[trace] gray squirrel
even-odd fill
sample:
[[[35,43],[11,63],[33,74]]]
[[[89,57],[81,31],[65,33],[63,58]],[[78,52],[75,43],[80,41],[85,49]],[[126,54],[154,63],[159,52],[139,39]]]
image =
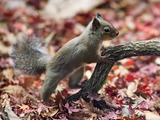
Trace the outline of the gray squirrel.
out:
[[[13,48],[10,56],[13,60],[15,69],[18,69],[30,75],[33,75],[41,73],[46,70],[45,79],[41,89],[40,96],[43,101],[46,101],[55,90],[57,86],[60,81],[67,77],[69,78],[69,87],[72,88],[80,87],[79,83],[83,76],[85,63],[86,64],[92,63],[96,62],[107,61],[107,57],[105,56],[101,56],[100,50],[102,45],[103,40],[109,40],[116,37],[119,33],[114,27],[112,24],[103,19],[101,15],[98,12],[96,16],[93,19],[88,25],[82,34],[74,38],[66,43],[53,57],[43,51],[43,45],[40,39],[36,37],[25,37],[13,46]]]

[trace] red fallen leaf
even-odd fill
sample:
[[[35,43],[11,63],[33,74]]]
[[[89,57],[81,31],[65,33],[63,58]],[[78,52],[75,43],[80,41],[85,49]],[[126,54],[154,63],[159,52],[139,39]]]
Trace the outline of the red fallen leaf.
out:
[[[135,81],[133,80],[137,79],[141,78],[141,75],[137,72],[131,72],[133,73],[129,73],[125,78],[125,81],[130,82]]]
[[[73,30],[75,23],[71,20],[66,20],[64,23],[64,28],[67,30],[65,31],[72,30]]]
[[[68,96],[70,95],[68,94],[67,90],[64,90],[61,92],[58,91],[54,99],[55,99],[55,103],[58,104]]]
[[[27,17],[29,18],[26,20],[28,20],[28,24],[32,25],[33,23],[33,25],[38,23],[43,22],[43,21],[39,15],[32,15]]]
[[[62,93],[58,91],[55,97],[55,103],[58,105],[63,99],[64,101],[64,96],[61,94]]]
[[[61,93],[65,98],[69,96],[68,91],[67,90],[63,90],[62,92],[61,90]]]
[[[31,5],[37,9],[42,9],[44,7],[48,0],[27,0],[27,4]]]
[[[87,64],[85,69],[87,70],[91,70],[89,71],[93,70],[93,67],[89,65],[88,66]]]
[[[107,94],[111,97],[113,97],[117,96],[118,92],[118,89],[117,88],[112,86],[109,86],[105,88],[106,94]]]
[[[133,74],[128,74],[125,78],[126,81],[130,82],[134,81],[134,77]]]
[[[150,92],[152,90],[148,85],[145,89],[146,92]]]
[[[135,61],[131,59],[128,59],[125,63],[124,65],[126,66],[130,66],[135,64]]]
[[[138,86],[137,92],[141,92],[145,94],[150,95],[152,93],[150,93],[152,89],[149,87],[149,83],[148,82],[144,83],[140,82]]]
[[[11,10],[13,11],[9,10],[5,9],[5,8],[0,6],[0,8],[1,14],[0,12],[1,18],[2,18],[6,20],[12,20],[13,17],[16,10]]]
[[[124,97],[122,95],[118,94],[119,95],[116,95],[115,103],[116,101],[116,103],[121,105],[124,104]]]

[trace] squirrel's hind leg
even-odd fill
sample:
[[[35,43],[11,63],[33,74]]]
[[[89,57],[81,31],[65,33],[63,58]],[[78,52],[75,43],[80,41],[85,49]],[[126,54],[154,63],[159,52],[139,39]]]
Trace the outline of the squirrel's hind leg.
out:
[[[85,66],[81,67],[70,75],[69,78],[69,87],[73,89],[75,88],[79,88],[82,86],[80,85],[79,84],[79,83],[83,76],[84,72],[84,67]]]
[[[51,71],[47,71],[46,73],[46,77],[41,89],[41,95],[40,96],[43,101],[46,101],[55,90],[56,89],[58,84],[60,80],[61,80],[66,76],[64,74],[56,73],[51,73]]]

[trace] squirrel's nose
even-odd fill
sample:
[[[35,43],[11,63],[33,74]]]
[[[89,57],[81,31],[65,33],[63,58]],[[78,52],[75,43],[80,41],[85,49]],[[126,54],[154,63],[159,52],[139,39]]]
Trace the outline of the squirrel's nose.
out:
[[[117,31],[115,32],[116,36],[119,34],[119,31]]]
[[[114,37],[115,37],[120,33],[116,30],[117,31],[113,32],[111,36]]]

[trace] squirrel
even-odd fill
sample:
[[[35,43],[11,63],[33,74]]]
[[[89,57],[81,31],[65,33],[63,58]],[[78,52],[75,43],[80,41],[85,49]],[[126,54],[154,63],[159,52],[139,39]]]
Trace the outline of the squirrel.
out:
[[[83,76],[85,63],[86,64],[97,62],[103,62],[107,61],[107,57],[105,56],[101,56],[100,50],[102,45],[103,40],[109,40],[116,37],[119,33],[115,27],[112,24],[105,20],[103,18],[98,12],[97,14],[87,26],[83,33],[69,41],[56,53],[53,57],[48,54],[44,52],[43,47],[42,41],[39,38],[35,37],[25,37],[13,46],[13,48],[10,56],[13,60],[14,65],[15,69],[18,69],[25,73],[32,75],[38,74],[41,73],[46,70],[44,83],[43,84],[41,89],[40,96],[42,101],[46,101],[55,90],[57,86],[60,81],[67,77],[69,78],[69,87],[72,88],[80,87],[79,83]]]

